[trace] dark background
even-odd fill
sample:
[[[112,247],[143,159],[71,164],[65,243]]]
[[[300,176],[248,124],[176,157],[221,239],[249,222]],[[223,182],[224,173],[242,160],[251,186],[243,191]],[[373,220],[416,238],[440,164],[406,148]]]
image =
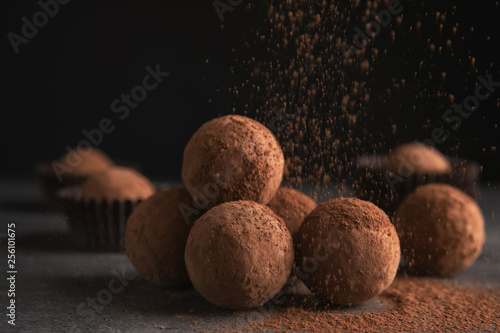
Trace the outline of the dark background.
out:
[[[113,133],[105,135],[100,148],[116,159],[140,162],[146,175],[167,178],[179,178],[184,146],[194,131],[204,122],[214,117],[232,112],[241,113],[249,95],[244,92],[238,97],[227,93],[229,88],[249,77],[235,59],[267,56],[263,47],[245,47],[245,41],[255,40],[255,28],[262,28],[266,3],[260,2],[251,5],[246,1],[226,14],[224,22],[220,21],[210,0],[182,2],[72,1],[60,6],[58,14],[15,54],[6,36],[10,31],[20,35],[23,15],[32,21],[32,15],[41,9],[35,0],[25,1],[3,1],[2,6],[1,114],[0,147],[1,151],[0,176],[32,175],[36,161],[55,159],[64,152],[66,146],[74,146],[83,139],[82,130],[96,128],[102,118],[111,118],[117,127]],[[500,29],[498,5],[493,1],[476,2],[462,1],[426,1],[405,4],[403,25],[398,28],[396,42],[390,42],[390,33],[382,31],[375,43],[391,52],[378,58],[369,83],[375,96],[385,96],[392,88],[392,78],[406,78],[408,88],[391,94],[390,98],[374,98],[371,121],[359,125],[373,134],[362,142],[360,152],[385,152],[398,143],[429,137],[434,126],[450,127],[440,121],[444,106],[434,98],[429,98],[427,92],[439,89],[455,95],[455,100],[459,102],[473,91],[478,75],[493,73],[494,81],[500,81],[498,54]],[[500,142],[498,126],[500,119],[499,88],[471,117],[465,120],[457,131],[449,131],[450,139],[438,147],[443,153],[475,160],[483,165],[483,179],[492,183],[500,180],[500,159],[495,150]],[[110,108],[111,102],[141,83],[148,65],[154,68],[156,64],[171,74],[123,121]],[[437,56],[428,56],[425,46],[431,38],[437,45],[443,44],[450,32],[445,28],[443,34],[438,33],[440,22],[435,23],[435,15],[447,12],[445,27],[458,23],[458,37],[452,49]],[[417,20],[421,20],[425,31],[418,35],[407,33]],[[428,77],[440,77],[442,70],[448,73],[445,83]],[[476,71],[472,70],[467,57],[474,57]]]

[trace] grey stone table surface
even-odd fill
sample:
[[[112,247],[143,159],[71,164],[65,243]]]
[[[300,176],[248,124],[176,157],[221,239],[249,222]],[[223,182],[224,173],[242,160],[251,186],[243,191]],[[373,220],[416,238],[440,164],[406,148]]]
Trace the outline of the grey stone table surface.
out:
[[[0,270],[3,277],[0,284],[0,306],[3,310],[0,319],[0,332],[96,332],[140,332],[236,330],[244,331],[248,320],[261,320],[263,315],[257,312],[234,311],[219,309],[209,303],[192,289],[176,290],[161,289],[138,277],[124,254],[116,253],[91,253],[78,251],[72,247],[63,213],[46,209],[36,181],[31,179],[5,179],[0,179]],[[500,191],[494,187],[483,186],[478,201],[484,213],[487,231],[487,238],[483,253],[473,266],[452,279],[463,285],[482,285],[500,288]],[[16,224],[16,273],[15,295],[16,315],[15,326],[8,324],[7,309],[10,299],[7,295],[9,284],[7,280],[7,226],[10,222]],[[382,305],[375,300],[365,305],[343,311],[374,311]]]

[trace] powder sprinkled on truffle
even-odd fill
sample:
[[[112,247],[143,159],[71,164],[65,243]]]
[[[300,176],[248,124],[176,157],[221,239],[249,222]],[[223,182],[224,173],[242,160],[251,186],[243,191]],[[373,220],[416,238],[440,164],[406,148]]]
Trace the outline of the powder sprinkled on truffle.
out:
[[[351,305],[363,303],[375,297],[391,284],[396,274],[400,259],[400,249],[399,240],[395,230],[388,217],[383,211],[371,203],[354,198],[338,198],[321,204],[308,215],[296,236],[297,246],[297,265],[302,266],[307,274],[303,281],[313,293],[332,304],[345,305]]]
[[[199,293],[212,303],[220,307],[232,309],[245,309],[261,306],[279,292],[286,282],[291,272],[294,259],[292,238],[283,221],[266,206],[250,201],[235,201],[222,204],[211,209],[197,220],[190,233],[186,246],[185,259],[188,272],[194,286]]]
[[[183,204],[188,206],[192,204],[192,199],[185,188],[176,188],[157,192],[139,205],[135,209],[127,222],[126,231],[126,252],[130,261],[142,277],[158,285],[165,287],[176,287],[189,286],[190,282],[184,261],[184,251],[188,235],[195,218],[185,220],[183,215],[179,208]]]
[[[182,171],[182,178],[188,190],[200,207],[207,209],[224,202],[239,200],[250,200],[265,204],[271,200],[280,186],[283,177],[284,159],[281,147],[271,131],[258,122],[243,116],[230,115],[214,119],[206,123],[196,131],[189,141],[184,152]]]
[[[394,219],[395,225],[401,240],[402,254],[412,267],[419,271],[439,275],[450,275],[455,274],[471,265],[480,253],[485,240],[485,233],[484,220],[480,209],[474,200],[461,191],[449,185],[443,184],[430,184],[419,187],[403,201],[396,212]]]

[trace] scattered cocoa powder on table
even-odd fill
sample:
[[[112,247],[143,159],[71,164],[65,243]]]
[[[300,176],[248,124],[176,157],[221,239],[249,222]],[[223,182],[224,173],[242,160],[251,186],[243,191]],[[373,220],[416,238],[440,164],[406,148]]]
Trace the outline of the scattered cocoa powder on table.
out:
[[[437,331],[500,331],[500,290],[495,290],[485,287],[463,287],[452,281],[427,277],[412,277],[404,275],[399,275],[391,286],[379,296],[378,301],[389,305],[379,312],[350,311],[346,308],[334,308],[326,309],[320,306],[309,306],[295,300],[293,305],[278,308],[260,321],[252,321],[247,329],[258,331],[270,330],[275,331],[285,330],[319,332],[352,331],[372,331],[383,332],[406,331],[432,332]]]

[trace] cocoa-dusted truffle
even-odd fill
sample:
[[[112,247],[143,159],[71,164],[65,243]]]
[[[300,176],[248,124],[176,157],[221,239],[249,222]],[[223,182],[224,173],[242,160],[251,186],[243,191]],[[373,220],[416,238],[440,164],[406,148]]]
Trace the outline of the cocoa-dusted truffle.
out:
[[[192,206],[192,199],[185,188],[175,188],[157,192],[137,206],[128,220],[126,228],[126,251],[129,259],[139,274],[146,279],[158,285],[165,287],[176,287],[189,286],[190,282],[184,262],[184,251],[190,228],[197,216],[193,214],[189,216],[182,213],[182,206],[187,207]]]
[[[271,131],[258,122],[246,117],[234,115],[229,115],[211,120],[198,129],[189,141],[185,149],[182,170],[182,178],[188,190],[195,200],[202,208],[207,209],[227,201],[244,200],[250,200],[265,204],[269,202],[275,194],[279,187],[282,179],[284,166],[284,157],[281,147]]]
[[[480,209],[475,201],[463,192],[449,185],[443,184],[429,184],[418,188],[403,201],[397,210],[394,219],[396,228],[400,237],[403,256],[413,268],[419,271],[437,275],[453,275],[471,265],[479,255],[485,240],[485,233],[484,220]]]
[[[87,176],[93,173],[105,170],[113,166],[114,162],[103,152],[97,148],[93,148],[80,154],[77,149],[73,149],[66,154],[60,157],[57,161],[59,164],[58,168],[74,176]]]
[[[273,213],[269,207],[250,201],[236,201],[222,204],[211,209],[197,220],[189,235],[186,247],[185,260],[190,279],[198,292],[212,303],[220,307],[232,309],[244,309],[261,306],[277,294],[285,284],[290,274],[294,258],[292,239],[283,220]]]
[[[363,303],[375,297],[391,284],[396,274],[400,259],[400,253],[399,240],[395,229],[386,214],[372,203],[353,198],[338,198],[318,205],[306,218],[296,236],[297,244],[297,264],[303,273],[299,275],[313,293],[332,304],[343,305],[351,305]]]
[[[316,204],[314,200],[300,191],[291,188],[281,187],[271,201],[267,205],[279,216],[283,219],[292,235],[294,235],[299,229],[304,219],[316,206]]]
[[[90,175],[83,185],[81,191],[81,197],[85,199],[90,199],[101,200],[105,199],[110,200],[143,200],[147,198],[155,192],[154,186],[147,178],[138,172],[132,169],[124,167],[113,167],[101,172],[95,173]]]
[[[436,149],[424,144],[416,142],[403,144],[396,147],[388,156],[383,166],[388,170],[401,174],[438,174],[451,172],[452,168],[448,159],[438,151]]]

